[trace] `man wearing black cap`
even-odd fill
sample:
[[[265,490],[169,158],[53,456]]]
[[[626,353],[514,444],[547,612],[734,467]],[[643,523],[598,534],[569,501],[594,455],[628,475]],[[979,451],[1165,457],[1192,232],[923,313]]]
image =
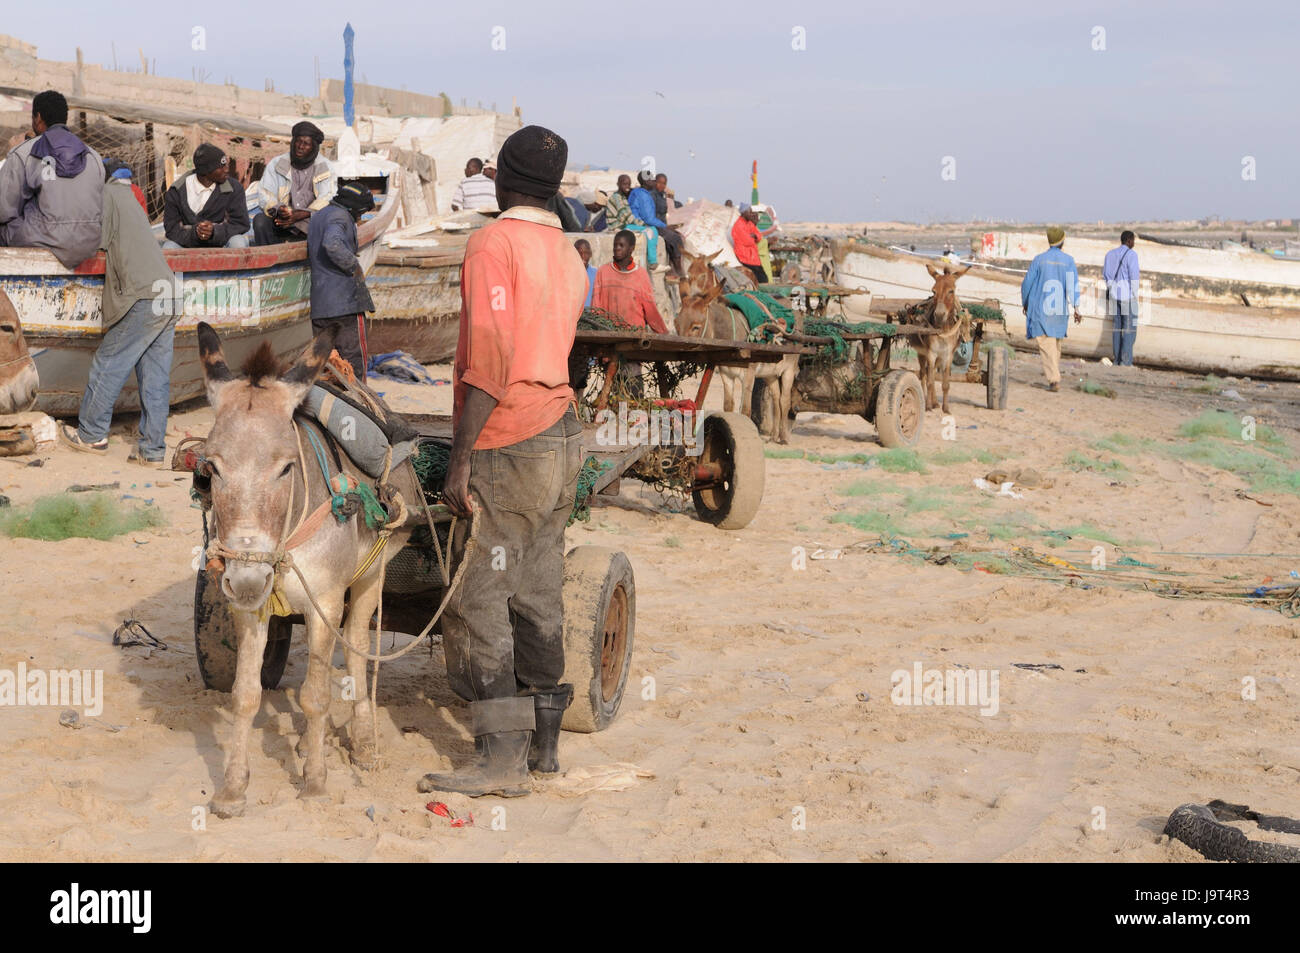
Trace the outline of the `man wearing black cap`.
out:
[[[291,151],[278,157],[268,164],[259,183],[260,203],[264,211],[255,216],[253,222],[255,245],[265,245],[302,239],[308,234],[308,217],[324,208],[333,197],[337,184],[332,164],[318,153],[324,138],[323,132],[311,122],[303,121],[292,126]]]
[[[469,703],[477,754],[475,763],[454,773],[424,775],[418,789],[512,796],[527,794],[529,770],[545,775],[558,771],[557,748],[561,721],[575,688],[559,682],[564,676],[563,616],[564,530],[573,508],[581,457],[581,428],[574,411],[567,362],[587,291],[587,276],[580,257],[545,204],[557,193],[567,159],[567,143],[552,130],[530,125],[509,136],[497,157],[496,195],[502,215],[469,237],[461,273],[462,308],[454,370],[453,444],[442,497],[454,514],[476,517],[477,538],[462,567],[464,576],[443,616],[443,645],[450,685]],[[468,531],[463,521],[456,529],[452,547],[464,553]]]
[[[356,224],[364,213],[374,208],[373,196],[364,186],[350,182],[341,187],[325,207],[311,216],[307,240],[308,255],[311,271],[311,317],[314,334],[318,334],[331,324],[340,325],[334,347],[351,365],[358,381],[365,382],[367,358],[363,313],[374,310],[365,282],[365,274],[357,256],[358,245]]]
[[[247,248],[249,244],[249,221],[245,193],[240,183],[228,176],[228,159],[218,147],[204,142],[193,153],[193,171],[177,179],[164,195],[164,230],[167,238],[162,247],[170,249],[201,247]]]

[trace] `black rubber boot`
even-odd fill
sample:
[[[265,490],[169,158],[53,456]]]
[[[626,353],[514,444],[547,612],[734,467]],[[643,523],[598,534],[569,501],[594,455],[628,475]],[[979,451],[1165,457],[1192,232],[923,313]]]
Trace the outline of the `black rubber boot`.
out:
[[[534,706],[531,698],[510,697],[472,702],[470,706],[476,743],[477,759],[472,765],[449,774],[426,774],[416,786],[420,792],[444,791],[459,793],[472,797],[488,795],[514,797],[528,794],[530,790],[527,760],[535,723]]]
[[[565,683],[551,691],[534,693],[531,698],[535,706],[535,729],[530,747],[527,764],[530,771],[540,775],[549,776],[559,772],[558,753],[558,742],[564,712],[572,702],[574,689],[572,685]]]

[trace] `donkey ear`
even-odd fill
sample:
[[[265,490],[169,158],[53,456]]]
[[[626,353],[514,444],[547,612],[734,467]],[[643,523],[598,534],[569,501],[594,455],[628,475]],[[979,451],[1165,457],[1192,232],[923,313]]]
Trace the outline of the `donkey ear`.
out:
[[[299,394],[299,400],[304,397],[323,369],[334,347],[334,343],[341,326],[337,322],[333,322],[318,334],[281,379]]]
[[[953,271],[952,274],[956,277],[960,277],[965,274],[969,271],[971,267],[970,265],[966,265],[966,266],[960,269]]]
[[[940,276],[940,272],[931,264],[927,262],[926,268],[931,277],[936,279]]]
[[[707,256],[703,259],[705,263],[710,263],[720,254],[722,249],[718,249],[718,250],[711,254]]]
[[[216,407],[220,392],[234,377],[227,364],[218,336],[213,328],[205,322],[199,322],[197,326],[197,335],[201,365],[204,376],[207,396],[211,406]]]

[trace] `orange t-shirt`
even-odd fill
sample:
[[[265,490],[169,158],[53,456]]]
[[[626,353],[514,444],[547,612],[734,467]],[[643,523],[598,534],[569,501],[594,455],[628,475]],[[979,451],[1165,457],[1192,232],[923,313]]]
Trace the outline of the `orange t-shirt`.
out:
[[[473,449],[491,449],[510,445],[537,435],[559,420],[574,395],[569,384],[568,359],[586,296],[588,278],[580,256],[562,232],[558,216],[544,210],[517,205],[474,234],[468,242],[461,271],[462,307],[453,379],[454,389],[453,423],[459,420],[467,386],[474,386],[498,400]]]
[[[593,292],[593,306],[617,316],[626,324],[634,328],[648,327],[658,333],[667,334],[668,329],[655,303],[653,292],[647,273],[633,261],[631,268],[625,271],[610,262],[597,269]]]

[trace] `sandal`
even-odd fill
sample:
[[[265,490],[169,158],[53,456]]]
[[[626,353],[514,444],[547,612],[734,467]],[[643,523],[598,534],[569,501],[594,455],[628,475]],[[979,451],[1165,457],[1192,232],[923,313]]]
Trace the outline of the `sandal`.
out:
[[[108,437],[94,443],[87,443],[82,440],[77,429],[71,427],[67,424],[61,424],[59,430],[62,441],[77,451],[101,454],[106,453],[108,446]]]

